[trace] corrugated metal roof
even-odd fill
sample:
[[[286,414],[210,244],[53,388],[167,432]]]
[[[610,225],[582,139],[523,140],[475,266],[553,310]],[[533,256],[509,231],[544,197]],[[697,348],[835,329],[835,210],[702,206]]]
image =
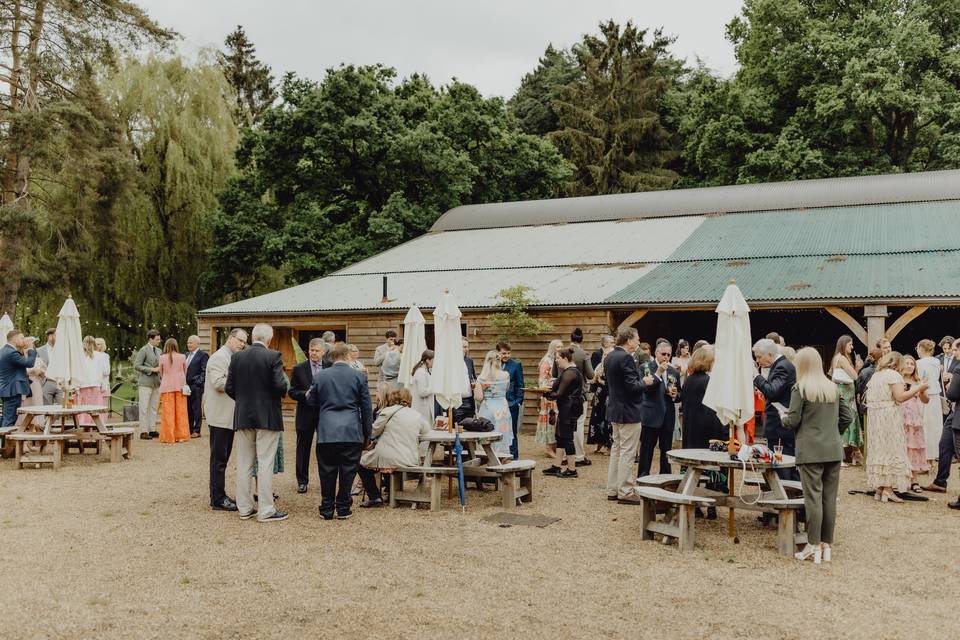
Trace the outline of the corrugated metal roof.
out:
[[[601,196],[459,206],[445,213],[432,227],[432,231],[445,231],[624,219],[696,215],[756,211],[763,211],[909,202],[923,202],[960,199],[960,171],[940,171],[895,175],[854,177],[634,193]]]
[[[766,212],[708,217],[670,257],[670,261],[775,256],[851,254],[866,254],[959,249],[960,243],[960,201],[842,207],[784,212]]]
[[[729,281],[734,277],[748,301],[778,301],[911,298],[960,298],[960,251],[935,252],[873,255],[779,257],[744,260],[711,260],[662,264],[606,300],[607,303],[664,304],[714,303],[718,300]]]
[[[453,271],[430,273],[401,273],[388,276],[388,293],[391,300],[388,304],[380,304],[382,293],[382,277],[378,274],[336,275],[261,296],[205,310],[200,315],[236,315],[361,310],[407,309],[411,304],[432,308],[444,289],[450,289],[461,308],[487,308],[495,305],[497,291],[516,285],[526,285],[533,289],[532,296],[549,305],[574,305],[599,304],[656,266],[652,265],[638,267],[537,268]]]
[[[614,264],[640,262],[656,262],[666,260],[700,225],[705,218],[697,217],[617,222],[600,222],[570,225],[475,230],[428,234],[341,270],[338,274],[385,273],[412,271],[439,271],[463,269],[560,266],[590,264]]]

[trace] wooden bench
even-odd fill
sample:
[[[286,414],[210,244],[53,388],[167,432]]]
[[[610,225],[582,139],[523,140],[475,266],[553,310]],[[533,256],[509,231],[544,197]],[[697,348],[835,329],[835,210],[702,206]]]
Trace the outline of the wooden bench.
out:
[[[678,487],[683,478],[683,474],[655,474],[651,475],[643,476],[637,478],[637,484],[642,487],[654,487],[673,491]]]
[[[780,554],[791,558],[796,553],[798,545],[805,545],[807,541],[807,533],[799,531],[799,524],[796,513],[805,506],[803,498],[791,498],[786,500],[770,499],[762,499],[757,502],[760,507],[776,510],[778,517],[777,547]]]
[[[524,502],[532,502],[533,490],[533,471],[536,466],[536,461],[520,459],[503,464],[485,467],[487,470],[498,474],[497,485],[502,495],[502,502],[503,508],[511,509],[517,507],[517,500]]]
[[[803,489],[800,481],[790,480],[785,480],[781,479],[780,482],[789,498],[803,498]],[[746,485],[758,486],[763,491],[770,491],[769,485],[764,478],[746,478],[743,483]]]
[[[98,435],[102,438],[109,441],[111,462],[119,462],[123,459],[130,459],[132,452],[132,444],[135,431],[135,426],[124,426],[131,423],[118,423],[106,425],[105,429],[99,430]]]
[[[681,494],[656,487],[642,487],[636,487],[635,492],[642,498],[641,511],[641,540],[653,540],[653,534],[657,533],[677,540],[679,551],[694,550],[694,538],[695,508],[700,507],[708,507],[716,504],[713,498]],[[656,521],[657,507],[659,503],[675,506],[677,510],[662,521]]]
[[[50,463],[55,470],[60,468],[63,456],[65,442],[76,437],[74,433],[59,433],[46,435],[41,432],[18,432],[6,434],[6,440],[14,442],[16,467],[21,470],[26,464],[35,464]],[[24,446],[26,442],[39,442],[41,446],[50,445],[52,452],[46,454],[42,453],[24,453]]]
[[[18,427],[14,426],[7,427],[0,427],[0,457],[10,457],[14,455],[13,447],[12,443],[6,441],[6,436],[16,431]]]
[[[417,467],[401,467],[394,470],[390,477],[390,488],[389,503],[390,507],[396,507],[399,503],[424,504],[429,504],[431,511],[439,510],[440,504],[442,485],[440,478],[446,476],[457,476],[457,471],[456,467],[415,466]],[[417,488],[411,491],[404,488],[408,474],[417,476]],[[429,489],[424,485],[429,484]]]

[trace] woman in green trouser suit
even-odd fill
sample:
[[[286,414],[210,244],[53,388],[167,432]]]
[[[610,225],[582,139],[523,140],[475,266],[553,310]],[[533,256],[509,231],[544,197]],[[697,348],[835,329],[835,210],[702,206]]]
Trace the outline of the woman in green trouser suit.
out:
[[[792,389],[790,407],[782,417],[782,426],[796,431],[796,462],[799,468],[804,496],[808,544],[796,557],[801,560],[812,558],[818,565],[822,559],[830,561],[835,526],[837,497],[841,462],[843,458],[843,444],[840,434],[853,422],[853,411],[841,398],[836,384],[824,375],[822,358],[816,350],[808,347],[800,350],[794,361],[797,373],[797,383]]]
[[[848,454],[851,463],[857,465],[862,464],[863,431],[856,408],[856,392],[855,385],[862,363],[857,356],[854,361],[853,340],[850,335],[842,335],[838,340],[827,374],[837,385],[841,400],[849,406],[853,413],[854,419],[848,428],[842,434],[843,445],[845,450],[845,458]]]

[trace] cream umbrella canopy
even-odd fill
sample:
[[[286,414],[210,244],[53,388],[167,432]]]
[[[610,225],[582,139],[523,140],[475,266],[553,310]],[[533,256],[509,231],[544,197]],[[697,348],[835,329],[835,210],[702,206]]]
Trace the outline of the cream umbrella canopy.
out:
[[[426,349],[425,332],[425,319],[417,306],[412,304],[404,320],[403,350],[401,355],[400,370],[398,377],[398,382],[409,389],[412,385],[412,377],[411,372]]]
[[[83,340],[79,312],[72,298],[68,297],[58,315],[58,321],[56,329],[56,344],[50,355],[50,362],[45,375],[55,381],[62,387],[66,388],[78,386],[83,375],[85,365],[83,359]]]
[[[14,329],[14,325],[10,317],[6,312],[0,318],[0,344],[5,344],[7,339],[6,337],[8,332]]]
[[[446,290],[434,310],[435,358],[431,376],[432,388],[437,401],[442,408],[449,410],[459,407],[462,401],[462,395],[467,374],[463,354],[460,320],[462,315],[452,295]],[[452,420],[448,422],[448,427],[452,429]]]

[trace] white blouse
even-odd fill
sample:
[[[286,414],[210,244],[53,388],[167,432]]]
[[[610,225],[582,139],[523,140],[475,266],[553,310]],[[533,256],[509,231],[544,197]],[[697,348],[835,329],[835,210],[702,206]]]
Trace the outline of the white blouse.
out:
[[[926,378],[929,385],[927,395],[941,395],[941,378],[942,366],[939,360],[934,357],[926,357],[917,360],[917,376],[921,379]]]

